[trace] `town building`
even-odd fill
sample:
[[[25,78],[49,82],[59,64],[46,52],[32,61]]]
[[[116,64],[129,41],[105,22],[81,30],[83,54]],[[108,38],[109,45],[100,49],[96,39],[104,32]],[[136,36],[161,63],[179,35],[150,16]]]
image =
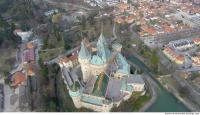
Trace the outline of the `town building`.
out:
[[[194,38],[193,41],[195,45],[200,45],[200,38]]]
[[[168,44],[172,44],[174,48],[180,51],[186,50],[191,48],[195,45],[194,44],[192,40],[182,39],[180,40],[172,41]]]
[[[19,71],[15,73],[14,73],[12,77],[12,86],[17,87],[21,85],[26,85],[26,78],[25,73],[24,73],[20,71]]]
[[[31,64],[28,64],[26,68],[27,70],[26,71],[26,75],[29,76],[35,76],[34,67],[34,65],[30,63]]]
[[[74,55],[72,55],[68,57],[64,57],[60,59],[59,64],[61,67],[66,66],[64,67],[71,68],[72,68],[78,65],[79,64],[78,60],[78,56]]]
[[[183,55],[179,55],[175,53],[173,49],[169,47],[166,47],[163,51],[163,52],[169,59],[177,64],[183,64],[185,61],[185,59]]]
[[[34,62],[35,60],[35,49],[33,48],[31,49],[27,49],[23,51],[23,55],[22,59],[24,64]]]
[[[198,65],[199,67],[200,63],[200,55],[193,55],[192,57],[191,55],[192,64],[194,65]]]
[[[187,79],[191,77],[191,72],[182,71],[178,71],[176,72],[178,76],[184,79]]]
[[[176,16],[176,18],[183,21],[183,23],[190,25],[192,27],[199,27],[200,25],[200,19],[199,21],[200,17],[200,8],[197,9],[198,12],[195,12],[195,10],[191,10],[183,11],[178,12],[175,16]]]
[[[21,42],[26,42],[27,41],[32,37],[33,33],[30,29],[30,31],[23,31],[20,29],[16,29],[14,32],[14,34],[20,36],[21,40],[23,41]]]

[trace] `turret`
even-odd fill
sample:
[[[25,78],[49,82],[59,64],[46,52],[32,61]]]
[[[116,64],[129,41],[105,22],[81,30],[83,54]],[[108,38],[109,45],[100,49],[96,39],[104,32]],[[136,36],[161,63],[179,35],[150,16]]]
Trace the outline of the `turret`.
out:
[[[124,57],[123,57],[121,53],[118,53],[116,56],[116,60],[118,68],[116,73],[116,77],[121,78],[122,76],[130,74],[130,66]]]
[[[79,59],[86,60],[90,60],[91,58],[91,54],[88,50],[83,41],[81,43],[81,47],[80,51],[78,55],[79,55]]]
[[[112,45],[113,51],[120,52],[121,52],[122,46],[122,45],[118,43],[115,43]]]
[[[81,97],[81,89],[80,85],[76,80],[70,88],[69,93],[69,94],[71,97],[73,101],[76,108],[80,108],[81,106],[81,102],[80,104],[81,100],[80,101]]]
[[[104,33],[101,33],[98,39],[98,43],[96,44],[100,44],[98,45],[102,44],[107,47],[108,45],[103,34]]]

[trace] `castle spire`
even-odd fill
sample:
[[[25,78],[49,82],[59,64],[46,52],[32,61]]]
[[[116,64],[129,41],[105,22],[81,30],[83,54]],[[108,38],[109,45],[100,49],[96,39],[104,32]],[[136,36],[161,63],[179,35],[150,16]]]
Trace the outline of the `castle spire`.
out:
[[[83,59],[87,59],[90,60],[91,59],[91,55],[86,46],[85,47],[83,40],[81,43],[81,48],[79,54],[79,58]]]
[[[103,23],[101,21],[101,33],[103,33],[103,27],[104,29],[103,24]]]
[[[105,38],[103,34],[103,24],[101,27],[101,33],[98,39],[98,43],[96,44],[102,44],[106,46],[107,46],[107,44]]]
[[[100,56],[104,62],[107,62],[107,59],[110,54],[110,52],[108,48],[107,49],[107,44],[103,35],[103,32],[102,32],[99,37],[97,44],[98,56]]]

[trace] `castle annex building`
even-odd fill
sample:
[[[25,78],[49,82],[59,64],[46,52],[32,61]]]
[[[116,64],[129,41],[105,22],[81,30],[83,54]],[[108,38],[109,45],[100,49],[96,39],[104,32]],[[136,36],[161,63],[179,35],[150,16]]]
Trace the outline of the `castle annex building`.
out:
[[[131,94],[134,92],[145,92],[145,84],[143,80],[141,75],[140,75],[135,72],[135,74],[130,74],[130,66],[127,62],[125,57],[121,53],[122,45],[117,43],[110,45],[111,47],[108,45],[102,33],[95,45],[87,45],[84,39],[81,43],[80,51],[78,53],[77,60],[79,63],[74,65],[72,60],[62,58],[59,63],[62,71],[62,76],[67,88],[76,108],[80,108],[82,107],[94,110],[95,111],[110,111],[114,104],[118,106],[122,100],[126,100],[130,98]]]

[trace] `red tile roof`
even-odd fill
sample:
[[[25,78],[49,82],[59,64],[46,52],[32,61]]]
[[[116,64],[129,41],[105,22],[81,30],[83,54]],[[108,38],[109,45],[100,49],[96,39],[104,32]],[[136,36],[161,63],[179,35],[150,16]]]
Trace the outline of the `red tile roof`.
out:
[[[192,41],[195,43],[199,44],[200,42],[200,38],[194,38]]]
[[[30,77],[31,76],[35,74],[33,69],[33,65],[31,64],[29,64],[27,69],[27,73]]]
[[[19,85],[26,80],[25,74],[24,74],[21,72],[16,72],[13,76],[14,87],[15,86]]]
[[[34,46],[33,42],[29,42],[26,44],[26,48],[30,49],[34,48]]]
[[[72,61],[79,59],[78,58],[78,56],[73,55],[68,58]]]
[[[23,59],[25,59],[22,61],[26,62],[31,61],[35,61],[35,51],[32,47],[32,49],[25,50],[23,55]]]
[[[64,58],[61,58],[60,62],[62,63],[66,63],[70,61],[71,60],[67,57],[62,57]]]

